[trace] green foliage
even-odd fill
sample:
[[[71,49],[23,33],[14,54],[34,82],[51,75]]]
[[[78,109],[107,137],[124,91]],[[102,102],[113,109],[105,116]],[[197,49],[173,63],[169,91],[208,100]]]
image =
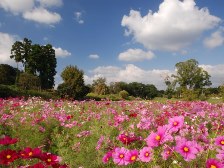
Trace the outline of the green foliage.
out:
[[[89,91],[89,89],[84,83],[84,78],[83,76],[84,74],[82,70],[79,70],[77,66],[72,66],[70,65],[65,68],[61,74],[61,76],[64,81],[63,83],[59,85],[57,89],[60,96],[68,98],[82,99]]]
[[[105,95],[109,93],[109,89],[107,85],[106,84],[106,78],[103,78],[101,77],[95,80],[93,80],[92,89],[95,94],[101,95]]]
[[[15,84],[16,77],[17,73],[17,70],[11,66],[6,64],[0,64],[0,84],[11,85]]]
[[[177,70],[177,74],[171,76],[175,78],[175,82],[180,85],[181,88],[196,89],[201,89],[206,86],[210,86],[211,85],[211,81],[209,80],[210,76],[207,71],[203,70],[202,68],[198,66],[198,62],[194,59],[191,59],[184,62],[180,62],[175,65],[175,66]]]
[[[18,84],[18,86],[22,88],[24,90],[36,89],[40,88],[41,84],[40,83],[40,79],[38,77],[28,73],[21,73],[19,77]]]
[[[220,91],[223,102],[224,100],[224,85],[220,86]]]
[[[183,100],[190,101],[197,100],[199,97],[199,91],[187,89],[182,89],[182,96]]]
[[[54,77],[56,74],[56,70],[55,70],[57,62],[56,61],[55,55],[55,51],[52,46],[53,45],[47,44],[48,45],[41,46],[37,44],[32,45],[32,41],[27,39],[28,38],[24,38],[23,42],[16,41],[12,46],[10,59],[11,58],[16,61],[17,65],[17,70],[18,68],[18,64],[20,61],[23,65],[26,73],[29,73],[35,75],[39,77],[41,82],[41,88],[44,89],[51,89],[54,85]]]
[[[123,90],[119,92],[119,96],[123,99],[128,99],[129,93],[127,91]]]

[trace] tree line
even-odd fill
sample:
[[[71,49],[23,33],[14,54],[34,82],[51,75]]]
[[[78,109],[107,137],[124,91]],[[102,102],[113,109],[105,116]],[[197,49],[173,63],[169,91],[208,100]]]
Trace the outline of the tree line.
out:
[[[106,78],[101,77],[95,80],[94,79],[92,84],[86,85],[84,81],[84,72],[76,66],[70,65],[65,67],[61,75],[63,83],[58,85],[56,94],[62,97],[78,99],[82,99],[90,92],[97,95],[118,94],[121,98],[126,98],[129,96],[138,97],[144,99],[152,99],[157,96],[165,96],[169,98],[175,97],[180,98],[186,97],[190,99],[194,99],[209,93],[209,94],[214,93],[215,94],[224,92],[223,86],[216,88],[211,88],[210,76],[207,71],[200,67],[198,61],[194,59],[191,59],[183,62],[180,62],[175,65],[176,73],[165,77],[164,82],[167,86],[166,90],[159,90],[152,84],[145,84],[137,82],[126,83],[121,81],[119,82],[113,82],[107,85]],[[14,85],[24,90],[40,90],[53,89],[55,83],[54,78],[56,74],[56,70],[57,62],[54,49],[51,44],[44,45],[36,44],[32,44],[31,40],[24,38],[23,41],[16,41],[12,46],[10,58],[15,60],[17,67],[15,68],[6,64],[0,64],[0,84],[9,85]],[[22,64],[24,70],[19,70],[18,65]]]

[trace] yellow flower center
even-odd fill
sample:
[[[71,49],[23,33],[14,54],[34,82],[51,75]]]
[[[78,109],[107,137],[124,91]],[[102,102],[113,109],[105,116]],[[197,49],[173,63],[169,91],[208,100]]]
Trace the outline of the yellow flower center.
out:
[[[173,122],[173,125],[176,126],[178,125],[178,122],[174,121],[176,122]]]
[[[166,150],[166,154],[170,154],[170,153],[169,149],[167,152]]]
[[[136,160],[136,156],[132,156],[131,159],[131,161],[135,161]]]
[[[126,138],[124,136],[123,140],[126,141]]]
[[[11,158],[11,155],[7,155],[6,158],[9,159]]]
[[[147,153],[146,151],[145,156],[148,157],[149,155],[148,151]]]
[[[51,162],[51,159],[47,159],[47,162]]]
[[[221,145],[224,145],[224,140],[222,140],[221,143]]]
[[[122,154],[119,155],[120,158],[124,158],[124,155]]]
[[[158,142],[161,138],[158,134],[155,138]]]
[[[28,155],[31,156],[32,156],[33,153],[31,152],[30,151]]]
[[[217,168],[215,165],[211,165],[210,168]]]
[[[187,152],[189,151],[189,148],[188,147],[184,147],[184,151]]]

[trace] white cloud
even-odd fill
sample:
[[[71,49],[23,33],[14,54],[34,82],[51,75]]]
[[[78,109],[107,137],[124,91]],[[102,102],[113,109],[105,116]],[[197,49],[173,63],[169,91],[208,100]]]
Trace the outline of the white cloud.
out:
[[[17,36],[12,35],[5,33],[0,32],[0,40],[1,38],[0,43],[0,63],[6,64],[15,65],[15,61],[11,59],[10,60],[11,50],[12,46],[17,39]]]
[[[95,54],[90,54],[89,57],[91,59],[99,59],[100,58],[99,55]]]
[[[64,50],[61,48],[60,47],[58,48],[53,47],[53,48],[55,51],[56,57],[60,57],[63,58],[67,57],[71,55],[71,53],[66,50]]]
[[[59,7],[63,5],[63,1],[61,0],[37,0],[39,1],[41,6],[46,7],[53,7],[54,6]]]
[[[153,13],[151,11],[145,16],[141,16],[140,11],[131,10],[129,16],[123,16],[121,25],[127,28],[125,31],[125,35],[133,35],[135,41],[144,45],[147,49],[158,50],[179,51],[190,44],[196,39],[206,30],[212,29],[220,23],[221,19],[217,17],[210,14],[207,8],[198,9],[194,0],[164,0],[160,5],[158,11]]]
[[[84,22],[84,20],[82,18],[82,13],[80,12],[75,12],[74,15],[75,15],[75,19],[79,24],[83,24]]]
[[[132,61],[132,62],[136,61],[151,60],[154,56],[154,54],[150,51],[146,52],[140,49],[130,49],[126,50],[126,51],[119,54],[118,59],[122,61]]]
[[[12,13],[15,14],[23,13],[25,11],[29,10],[33,8],[35,4],[34,5],[34,0],[0,0],[0,7],[4,9],[4,10]]]
[[[48,24],[54,24],[60,22],[61,18],[61,16],[57,13],[48,11],[47,9],[43,8],[39,7],[41,8],[36,8],[30,11],[25,12],[23,15],[24,18],[28,20],[34,21],[39,23]]]
[[[213,88],[214,87],[221,86],[219,85],[224,84],[224,64],[221,64],[217,65],[200,65],[200,67],[201,67],[209,73],[210,76],[211,74],[211,80]]]
[[[123,81],[128,83],[131,82],[140,82],[146,84],[153,84],[159,89],[165,89],[166,87],[164,83],[164,76],[169,75],[173,72],[169,70],[160,70],[156,69],[150,70],[145,70],[138,67],[132,64],[128,64],[123,68],[112,66],[101,66],[91,71],[91,76],[89,76],[85,75],[84,77],[85,83],[89,84],[93,82],[92,81],[100,77],[104,77],[106,78],[108,83],[113,82]]]
[[[214,48],[220,46],[224,44],[224,29],[220,29],[220,30],[215,31],[217,32],[212,33],[210,37],[206,38],[204,41],[204,45],[209,48]]]

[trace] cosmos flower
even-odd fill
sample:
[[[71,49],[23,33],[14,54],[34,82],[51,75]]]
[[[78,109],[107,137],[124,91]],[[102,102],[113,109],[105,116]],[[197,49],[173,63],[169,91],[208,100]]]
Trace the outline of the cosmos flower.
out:
[[[184,117],[182,116],[176,116],[172,118],[169,118],[168,123],[168,128],[170,132],[176,132],[183,127],[184,123]]]
[[[198,153],[198,150],[195,145],[195,142],[189,141],[187,141],[184,139],[180,141],[179,140],[176,147],[176,151],[181,154],[184,158],[184,160],[188,161],[192,160],[196,158],[196,154]]]
[[[138,157],[138,150],[134,150],[136,149],[132,150],[129,150],[127,154],[125,155],[125,159],[128,163],[132,163],[136,161]]]
[[[206,162],[206,168],[223,168],[224,165],[219,161],[215,159],[208,159]]]
[[[121,148],[115,148],[115,150],[113,154],[112,155],[114,163],[118,164],[119,165],[126,165],[130,163],[126,160],[125,159],[126,156],[129,151],[123,147]]]
[[[139,159],[143,162],[149,162],[152,158],[152,148],[150,147],[145,147],[139,151]]]
[[[0,144],[3,145],[7,145],[14,144],[18,141],[15,137],[14,139],[8,136],[4,136],[4,137],[0,139]]]
[[[103,163],[107,163],[110,159],[111,157],[112,159],[112,155],[113,151],[110,151],[108,152],[103,156],[102,161]]]
[[[16,151],[9,149],[5,149],[7,150],[2,150],[0,153],[0,164],[7,165],[12,162],[18,158],[18,155]]]
[[[224,146],[224,136],[218,136],[217,138],[216,136],[215,143],[218,147],[219,146]]]
[[[167,128],[164,126],[160,127],[158,127],[158,129],[156,133],[154,132],[153,132],[146,138],[146,142],[149,147],[156,147],[163,143],[167,141],[172,140],[172,136],[167,132]]]

